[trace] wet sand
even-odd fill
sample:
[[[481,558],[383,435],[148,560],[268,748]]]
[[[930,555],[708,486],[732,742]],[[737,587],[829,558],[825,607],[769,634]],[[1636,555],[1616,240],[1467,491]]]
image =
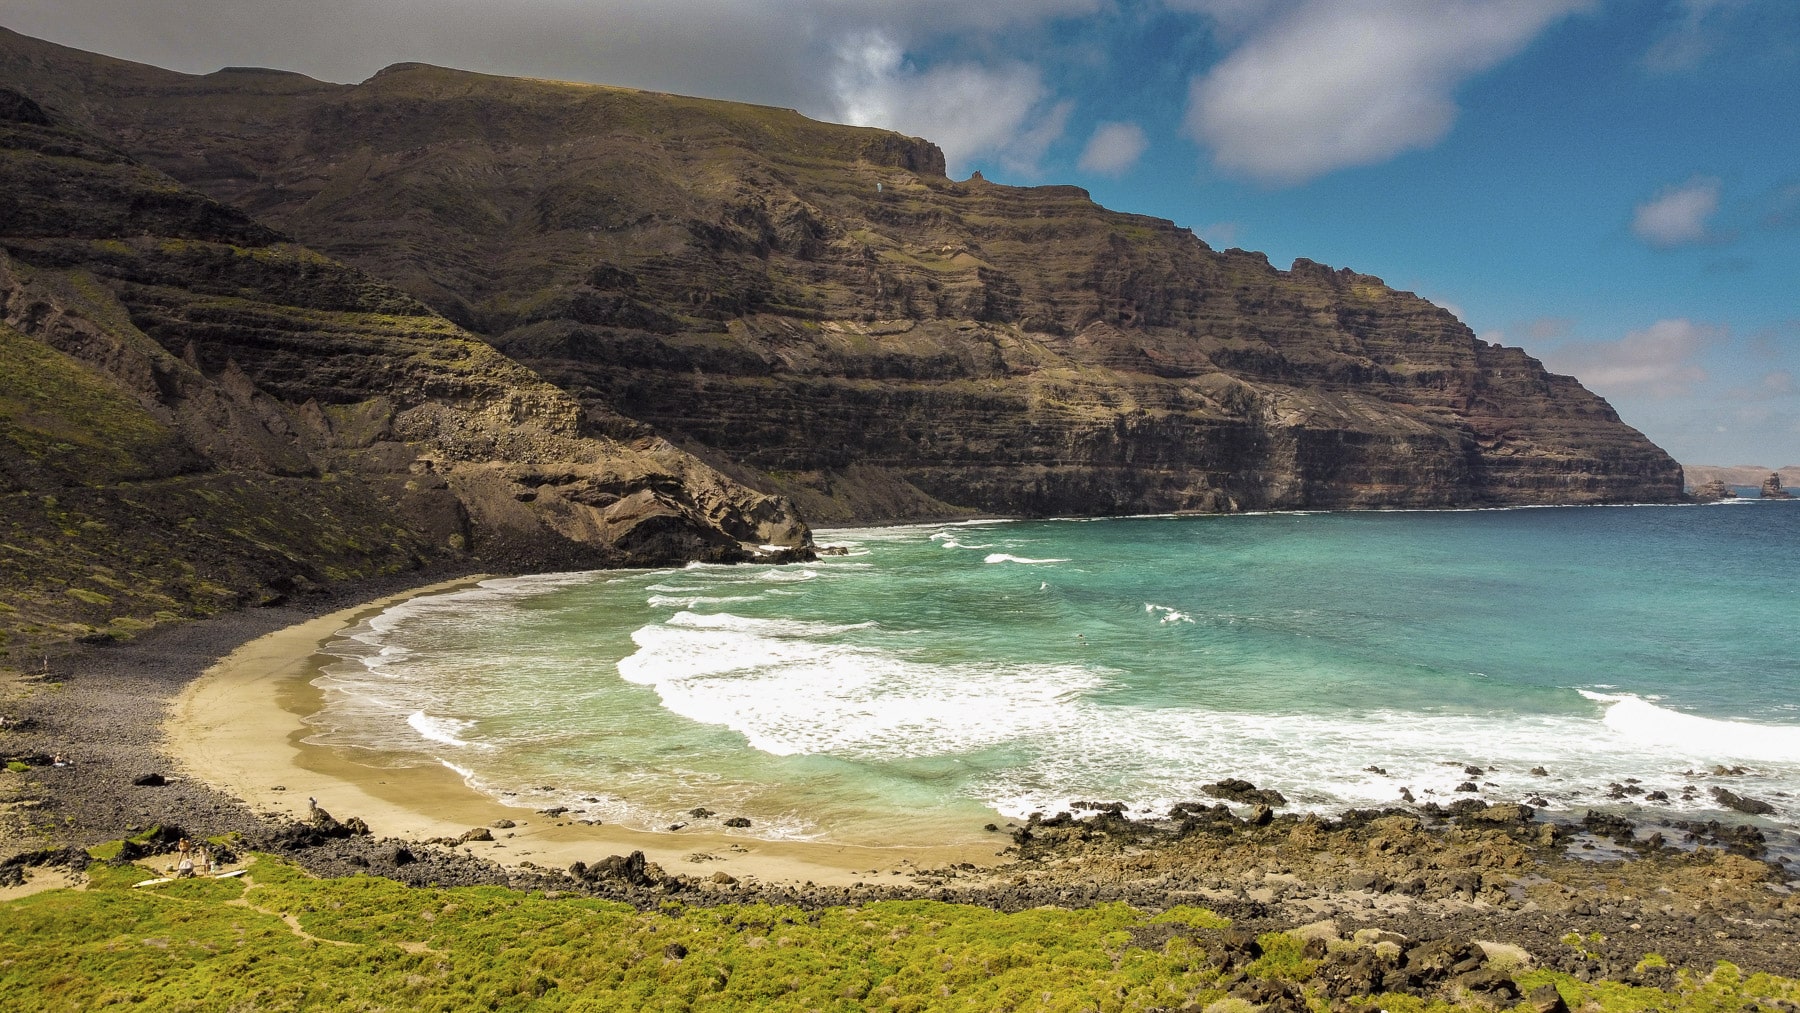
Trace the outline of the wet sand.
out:
[[[310,797],[339,820],[354,816],[366,821],[374,835],[420,841],[461,837],[466,831],[511,819],[515,827],[492,829],[495,841],[463,844],[470,855],[516,867],[528,863],[553,869],[637,850],[669,872],[708,876],[719,871],[744,881],[845,886],[944,864],[993,865],[1008,839],[997,835],[991,843],[914,847],[874,847],[818,842],[770,841],[695,827],[675,832],[653,832],[567,821],[500,803],[466,786],[455,772],[443,767],[380,768],[359,763],[346,750],[303,742],[310,731],[301,718],[320,709],[320,691],[310,683],[330,659],[317,651],[338,632],[409,598],[471,586],[482,578],[471,577],[418,587],[322,615],[245,642],[190,683],[170,701],[162,745],[182,775],[211,786],[262,813],[306,820]],[[968,831],[945,826],[945,840]]]

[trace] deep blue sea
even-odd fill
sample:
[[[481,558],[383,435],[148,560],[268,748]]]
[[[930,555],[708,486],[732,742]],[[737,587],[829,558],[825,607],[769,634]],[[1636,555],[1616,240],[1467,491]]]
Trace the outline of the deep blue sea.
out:
[[[749,835],[869,842],[977,837],[983,823],[1096,799],[1159,812],[1227,776],[1279,789],[1300,809],[1395,804],[1402,788],[1448,804],[1472,763],[1483,799],[1543,798],[1553,814],[1609,806],[1612,782],[1670,793],[1670,813],[1718,815],[1712,784],[1771,801],[1779,824],[1800,825],[1800,502],[1749,501],[1716,505],[1182,517],[948,524],[820,531],[818,541],[850,550],[814,563],[556,574],[506,579],[398,605],[334,641],[312,742],[343,747],[372,765],[446,764],[476,789],[522,807],[561,805],[602,821],[659,829],[697,805],[753,819]]]

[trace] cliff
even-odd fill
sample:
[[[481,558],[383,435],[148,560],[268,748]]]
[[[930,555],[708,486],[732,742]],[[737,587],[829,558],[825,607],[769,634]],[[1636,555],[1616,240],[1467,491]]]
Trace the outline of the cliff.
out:
[[[571,568],[757,558],[764,543],[804,552],[809,535],[784,502],[744,488],[662,440],[646,436],[623,442],[603,434],[606,420],[405,294],[334,261],[142,164],[14,90],[0,89],[0,515],[0,651],[31,652],[65,639],[125,636],[157,623],[275,600],[320,584],[443,563],[469,568]]]
[[[1488,345],[1446,311],[1369,276],[1302,261],[1280,271],[1256,253],[1216,250],[1166,221],[1108,211],[1074,187],[1019,188],[945,178],[941,154],[924,140],[810,121],[791,111],[599,87],[493,77],[404,64],[353,87],[253,69],[186,77],[0,33],[0,79],[58,102],[152,166],[403,290],[532,368],[628,433],[658,432],[757,487],[789,494],[814,521],[982,511],[1032,515],[1283,508],[1417,507],[1678,500],[1681,468],[1573,378],[1551,374],[1522,350]]]

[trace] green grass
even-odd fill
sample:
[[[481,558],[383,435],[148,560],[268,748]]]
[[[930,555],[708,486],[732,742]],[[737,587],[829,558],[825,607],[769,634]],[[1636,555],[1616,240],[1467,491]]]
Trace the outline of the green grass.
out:
[[[247,879],[183,881],[134,890],[143,868],[93,865],[88,888],[51,891],[0,904],[0,989],[11,1009],[86,1010],[116,1004],[161,1010],[539,1010],[1145,1010],[1217,1003],[1226,995],[1199,939],[1158,928],[1168,922],[1205,932],[1229,923],[1203,908],[1179,908],[1154,916],[1116,903],[1082,910],[1038,909],[1013,914],[931,901],[885,902],[813,912],[763,904],[691,907],[672,901],[651,912],[599,900],[526,894],[501,888],[414,888],[372,877],[317,881],[278,860],[259,858]],[[1590,1000],[1607,1013],[1724,1013],[1763,999],[1800,996],[1800,984],[1720,966],[1710,976],[1685,975],[1671,992],[1606,983],[1585,984],[1541,970],[1519,975],[1521,987],[1555,983],[1575,1009]],[[1296,980],[1311,974],[1294,937],[1271,932],[1254,974]],[[1458,1007],[1408,996],[1377,996],[1356,1007],[1414,1013]],[[118,853],[115,845],[92,849],[98,857]]]
[[[155,469],[142,463],[167,455],[175,444],[175,436],[135,401],[106,378],[59,351],[28,338],[8,326],[0,325],[0,438],[0,454],[17,454],[46,468],[93,484],[147,476]]]

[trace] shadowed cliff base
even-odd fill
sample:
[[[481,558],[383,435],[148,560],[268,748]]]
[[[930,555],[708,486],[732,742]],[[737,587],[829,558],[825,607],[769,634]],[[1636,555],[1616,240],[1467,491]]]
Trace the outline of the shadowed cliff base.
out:
[[[1551,374],[1523,351],[1483,343],[1448,312],[1368,276],[1300,260],[1283,272],[1255,253],[1215,250],[1170,222],[1104,210],[1073,186],[1021,188],[945,178],[941,154],[925,140],[810,121],[789,110],[399,64],[357,86],[241,69],[194,78],[0,34],[0,79],[68,110],[162,171],[393,284],[532,367],[625,433],[648,430],[728,459],[757,487],[788,493],[815,522],[979,512],[1024,515],[1678,501],[1681,468],[1573,378]]]

